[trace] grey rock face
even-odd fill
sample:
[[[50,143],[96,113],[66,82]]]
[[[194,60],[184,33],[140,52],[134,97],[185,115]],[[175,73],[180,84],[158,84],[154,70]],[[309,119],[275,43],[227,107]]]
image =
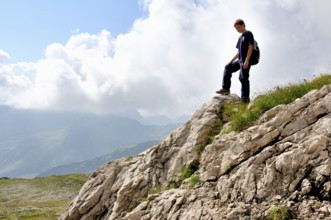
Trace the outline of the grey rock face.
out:
[[[95,171],[62,217],[63,220],[76,219],[190,219],[265,219],[268,214],[279,208],[286,209],[292,217],[299,219],[311,219],[330,218],[331,208],[330,198],[331,190],[331,85],[309,93],[291,104],[278,106],[266,112],[254,126],[240,133],[218,134],[214,139],[210,138],[213,131],[223,123],[221,113],[223,104],[237,99],[237,97],[225,96],[215,97],[194,114],[191,120],[174,132],[158,145],[133,158],[125,158],[111,162]],[[196,169],[192,177],[182,181],[185,168],[195,165]],[[197,185],[192,184],[193,176],[197,179]],[[180,188],[172,188],[174,183],[179,183]]]

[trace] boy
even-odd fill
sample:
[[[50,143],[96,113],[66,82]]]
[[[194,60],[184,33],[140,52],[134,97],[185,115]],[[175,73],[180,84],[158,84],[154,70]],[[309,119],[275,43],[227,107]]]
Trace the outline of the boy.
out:
[[[251,65],[250,64],[250,59],[253,51],[254,45],[254,38],[252,32],[246,30],[245,24],[242,19],[237,19],[234,24],[235,29],[242,34],[239,38],[236,47],[239,51],[237,53],[227,65],[226,63],[225,69],[223,75],[223,80],[222,89],[216,92],[219,94],[228,95],[230,94],[231,81],[232,73],[236,72],[236,71],[240,70],[239,79],[242,85],[241,94],[241,100],[245,103],[249,103],[250,99],[249,95],[250,95],[249,73]]]

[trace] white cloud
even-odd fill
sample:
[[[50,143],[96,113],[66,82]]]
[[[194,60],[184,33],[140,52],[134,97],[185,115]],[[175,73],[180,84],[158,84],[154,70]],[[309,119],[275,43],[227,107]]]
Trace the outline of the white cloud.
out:
[[[0,63],[4,62],[5,60],[9,60],[11,57],[10,56],[6,51],[0,50]]]
[[[292,10],[299,5],[298,2],[299,4],[299,0],[279,0],[275,2],[277,3],[277,4],[283,8],[287,9],[288,10]]]
[[[251,82],[252,94],[269,89],[273,86],[308,78],[323,71],[331,71],[327,69],[331,60],[329,53],[331,46],[328,42],[331,37],[331,30],[327,28],[331,16],[328,11],[331,6],[331,2],[327,0],[314,1],[304,0],[300,1],[228,0],[221,1],[213,0],[139,0],[148,10],[148,17],[136,20],[130,32],[114,37],[106,29],[97,34],[74,34],[65,45],[55,43],[48,46],[44,58],[35,63],[0,64],[0,91],[7,104],[19,107],[66,110],[82,110],[102,113],[129,110],[137,110],[144,114],[163,114],[174,116],[190,113],[212,97],[221,84],[223,67],[236,53],[235,45],[239,35],[233,27],[234,19],[243,18],[246,22],[247,28],[253,32],[260,45],[261,53],[261,63],[251,68]],[[240,85],[237,72],[233,77],[233,92],[240,94]],[[8,53],[0,51],[0,57],[10,58]]]

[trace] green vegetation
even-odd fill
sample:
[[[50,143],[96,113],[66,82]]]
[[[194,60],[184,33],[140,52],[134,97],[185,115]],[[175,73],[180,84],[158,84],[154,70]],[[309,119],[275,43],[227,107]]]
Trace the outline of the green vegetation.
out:
[[[134,160],[133,159],[133,157],[131,156],[129,156],[125,159],[128,161]]]
[[[167,190],[177,188],[179,188],[181,184],[181,182],[177,181],[170,181],[167,187]]]
[[[208,136],[208,137],[206,145],[207,145],[211,144],[214,140],[216,136],[217,135],[219,134],[223,127],[223,124],[220,122],[218,123],[214,126],[212,130]]]
[[[0,219],[5,219],[12,220],[16,219],[35,220],[43,220],[45,219],[50,220],[57,219],[65,210],[70,202],[78,192],[82,186],[87,181],[88,176],[84,174],[71,174],[73,175],[53,176],[31,179],[0,179]]]
[[[199,156],[199,158],[200,158],[205,149],[208,144],[204,145],[203,145],[199,147],[197,151]]]
[[[200,162],[198,160],[194,160],[190,165],[185,165],[182,167],[182,171],[178,181],[170,181],[167,187],[167,189],[178,188],[180,187],[183,181],[189,178],[198,170],[200,166]]]
[[[5,211],[0,213],[0,219],[13,220],[20,219],[33,220],[37,220],[54,219],[54,220],[58,218],[58,216],[56,212],[52,210],[48,210],[30,209],[22,209],[20,210],[15,210]]]
[[[290,213],[288,209],[284,207],[276,207],[274,208],[269,212],[268,217],[269,220],[291,220],[292,218]]]
[[[153,188],[149,189],[148,195],[149,194],[157,194],[163,191],[161,190],[163,189],[157,188]]]
[[[300,98],[309,92],[315,89],[319,89],[325,85],[331,84],[331,75],[321,75],[313,80],[299,84],[291,84],[282,88],[278,88],[275,90],[264,95],[259,96],[255,99],[250,108],[247,108],[247,104],[241,103],[229,103],[224,106],[224,118],[231,123],[232,128],[226,132],[236,131],[238,132],[243,130],[254,124],[254,123],[263,113],[272,108],[278,105],[283,104],[287,104],[292,102],[298,98]]]
[[[194,176],[192,177],[191,177],[189,185],[189,188],[193,188],[196,184],[200,183],[200,177],[198,176]]]
[[[198,151],[199,158],[200,158],[205,149],[205,147],[213,142],[217,134],[218,135],[220,133],[223,127],[223,124],[220,122],[218,122],[211,130],[209,134],[208,135],[206,142],[206,143],[199,148]]]
[[[230,172],[233,168],[233,164],[230,162],[226,164],[226,168],[227,172]]]
[[[198,170],[200,165],[199,161],[194,161],[194,162],[187,166],[183,166],[181,175],[179,179],[180,181],[181,182],[188,178],[192,176],[194,172]]]

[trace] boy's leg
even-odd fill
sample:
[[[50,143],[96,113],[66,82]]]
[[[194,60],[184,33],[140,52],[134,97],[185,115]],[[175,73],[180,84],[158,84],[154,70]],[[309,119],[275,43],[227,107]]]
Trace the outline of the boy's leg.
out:
[[[222,88],[226,90],[230,90],[231,84],[231,80],[232,74],[240,69],[240,64],[238,60],[225,67],[223,75],[223,79]]]
[[[249,76],[250,66],[246,69],[245,70],[241,64],[240,70],[239,79],[242,85],[241,94],[241,99],[244,101],[249,101],[250,95],[250,87]]]

